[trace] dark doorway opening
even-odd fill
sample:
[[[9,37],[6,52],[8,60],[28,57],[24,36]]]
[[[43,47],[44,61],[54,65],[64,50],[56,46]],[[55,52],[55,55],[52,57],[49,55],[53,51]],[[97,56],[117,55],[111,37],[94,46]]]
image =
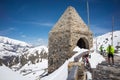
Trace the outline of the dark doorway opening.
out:
[[[80,38],[77,43],[77,47],[78,46],[81,48],[88,49],[89,47],[88,41],[84,38]]]

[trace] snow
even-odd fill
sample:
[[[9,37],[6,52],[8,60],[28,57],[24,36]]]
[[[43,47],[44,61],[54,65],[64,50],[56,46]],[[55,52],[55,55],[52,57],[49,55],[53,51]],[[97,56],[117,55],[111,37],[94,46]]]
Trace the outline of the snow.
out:
[[[15,72],[9,68],[4,65],[2,66],[0,66],[0,80],[36,80],[39,76],[40,74],[44,73],[44,68],[45,70],[48,66],[48,60],[43,59],[43,61],[41,63],[31,64],[28,62],[28,64],[27,64],[18,71]],[[21,72],[24,71],[26,72]]]
[[[32,46],[22,41],[17,40],[13,39],[11,39],[7,37],[0,36],[0,43],[12,44],[16,45],[25,46]]]
[[[1,55],[0,53],[1,58],[5,56],[16,56],[20,55],[26,51],[30,48],[32,47],[32,46],[22,41],[16,40],[6,37],[0,36],[0,51]]]
[[[115,55],[120,56],[120,52],[119,54],[115,54]]]
[[[85,72],[87,73],[87,80],[92,80],[92,75],[89,71]]]
[[[20,70],[15,72],[10,69],[7,67],[3,65],[4,66],[0,66],[0,80],[9,80],[7,79],[12,80],[34,80],[39,79],[39,77],[43,72],[44,74],[44,69],[48,67],[48,60],[43,60],[43,61],[38,63],[32,64],[30,63],[32,62],[29,62],[23,66]],[[91,58],[89,58],[89,61],[91,65],[91,68],[96,68],[97,65],[103,61],[105,61],[105,59],[97,52],[96,52],[95,48],[96,50],[96,39],[97,41],[97,50],[99,50],[99,48],[102,44],[105,50],[106,48],[110,43],[111,45],[111,33],[109,33],[111,32],[107,33],[94,39],[93,48],[91,49],[95,51],[89,54],[91,54]],[[74,54],[70,59],[66,60],[64,64],[52,73],[47,76],[46,76],[39,80],[65,80],[67,79],[68,71],[68,63],[72,61],[74,61],[74,57],[78,55],[83,52],[87,51],[87,49],[79,49],[79,47],[74,47],[76,48],[72,51],[78,52]],[[12,49],[10,45],[5,46],[7,45],[5,44],[16,44],[14,45],[18,44],[22,46],[28,46],[26,45],[30,46],[29,45],[23,42],[23,43],[20,42],[16,40],[7,40],[9,39],[5,37],[1,37],[0,35],[0,50],[1,54],[0,54],[0,58],[2,58],[2,56],[1,55],[8,55],[13,54],[15,55],[14,51],[13,53],[9,53],[6,51],[3,49],[7,47],[8,50],[11,50]],[[39,55],[41,52],[43,48],[48,54],[48,48],[44,46],[40,46],[33,48],[29,48],[28,51],[30,54],[34,54],[35,56],[35,52],[38,51]],[[113,46],[116,47],[120,41],[120,31],[114,31],[114,39]],[[89,79],[91,79],[91,76],[89,72],[87,72]],[[5,51],[4,53],[6,54],[2,54],[4,52],[2,52],[3,50]],[[115,54],[120,56],[120,52],[119,54]],[[5,76],[3,75],[8,75],[10,76]],[[81,61],[81,60],[82,59],[78,60]],[[26,76],[21,76],[24,75]],[[24,71],[25,69],[25,73]],[[18,52],[19,54],[19,51]],[[27,74],[28,73],[30,74]],[[28,75],[25,75],[26,74]]]
[[[34,54],[34,56],[37,50],[39,55],[42,51],[48,53],[48,48],[45,46],[37,46],[39,47],[35,47],[28,50],[27,53],[29,53],[28,56],[32,54]]]
[[[41,79],[42,80],[66,80],[67,79],[68,71],[67,72],[68,68],[67,66],[68,62],[67,60],[61,67],[52,73],[48,76]]]
[[[66,60],[64,64],[59,68],[55,71],[49,75],[41,79],[42,80],[66,80],[67,79],[68,71],[67,72],[68,68],[68,63],[72,61],[74,61],[74,57],[78,55],[83,52],[88,51],[87,49],[80,49],[79,47],[75,47],[73,51],[77,51],[78,52],[74,55],[68,60]],[[89,60],[92,68],[96,68],[97,64],[100,63],[105,60],[101,55],[95,52],[91,53],[89,54],[91,54],[91,58]],[[89,78],[91,79],[90,73],[86,72],[89,74]]]
[[[104,61],[106,60],[102,57],[104,56],[101,56],[98,52],[97,54],[95,50],[92,54],[91,52],[91,58],[89,58],[89,63],[90,61],[91,68],[96,68],[97,65],[103,61]]]
[[[72,51],[76,51],[78,52],[74,55],[68,60],[66,60],[66,62],[59,68],[55,71],[49,75],[41,79],[42,80],[66,80],[67,79],[68,71],[67,72],[68,68],[68,63],[72,61],[74,61],[74,57],[78,55],[83,52],[87,51],[87,49],[79,49],[79,47],[77,47]],[[22,74],[26,74],[27,72],[28,70],[28,73],[30,69],[31,70],[33,71],[29,74],[24,77],[26,77],[30,79],[34,80],[38,77],[40,77],[38,76],[44,72],[43,69],[47,68],[48,64],[47,65],[47,61],[43,60],[43,61],[44,62],[30,65],[27,65],[31,63],[29,63],[27,64],[19,70],[19,72],[20,74],[20,71],[25,70],[26,70],[26,73],[21,73]],[[93,53],[91,53],[91,59],[89,59],[90,63],[91,63],[91,67],[94,68],[98,65],[97,64],[105,60],[101,55],[95,52]],[[34,75],[32,74],[35,73]],[[65,74],[63,75],[60,74]]]
[[[102,44],[105,50],[106,50],[107,46],[110,44],[111,44],[112,39],[111,41],[112,33],[110,32],[108,33],[107,33],[103,35],[96,37],[93,42],[94,49],[96,49],[96,40],[97,42],[97,49],[99,52],[99,48]],[[116,47],[120,41],[120,31],[114,31],[113,34],[113,45],[116,49]]]
[[[73,50],[73,51],[80,52],[81,50],[77,45]]]
[[[31,79],[26,78],[19,74],[13,71],[9,68],[4,65],[2,66],[0,66],[0,80],[33,80]]]
[[[88,51],[85,49],[81,49],[77,47],[73,50],[76,51],[77,51],[79,52],[74,55],[68,60],[66,60],[64,64],[59,68],[49,75],[41,79],[42,80],[66,80],[68,75],[68,63],[72,61],[74,61],[74,57],[78,55],[83,52]]]
[[[38,54],[40,57],[39,53],[40,55],[41,51],[48,53],[48,48],[46,46],[42,46],[34,47],[34,48],[30,45],[22,41],[20,41],[12,39],[6,37],[0,36],[0,59],[4,59],[5,56],[6,58],[6,56],[10,58],[11,56],[15,56],[20,58],[21,56],[25,56],[26,60],[27,59],[31,56],[32,53],[34,56],[38,56],[35,54],[37,54],[36,52],[37,50]],[[36,59],[35,64],[32,64],[30,60],[28,63],[23,66],[21,66],[20,62],[19,62],[12,66],[10,70],[12,71],[9,73],[7,73],[12,75],[11,72],[17,71],[14,73],[13,77],[15,74],[15,73],[20,74],[20,76],[24,77],[22,78],[26,77],[27,79],[28,80],[32,80],[30,79],[34,80],[40,75],[43,73],[44,73],[44,69],[48,67],[48,60],[42,59],[42,62],[39,61],[37,64],[37,60],[39,59]],[[2,78],[2,79],[0,77],[0,80],[4,80],[8,80],[5,78],[3,78],[4,77],[5,77],[4,75]],[[2,66],[3,67],[0,67],[1,70],[4,67],[5,67],[6,70],[6,66]],[[16,79],[12,79],[15,77],[9,79],[11,80],[15,80]],[[23,80],[25,79],[22,79],[18,77],[18,79]],[[0,74],[1,77],[2,75],[4,74]],[[14,60],[13,61],[14,63]],[[20,68],[21,67],[23,68]]]
[[[31,64],[31,62],[29,62],[18,71],[18,73],[23,74],[21,75],[26,75],[24,76],[30,79],[35,80],[36,80],[37,77],[40,77],[38,76],[44,72],[44,69],[48,68],[48,60],[44,59],[43,58],[42,62],[37,63],[35,64]],[[47,73],[47,72],[46,71],[46,73]]]

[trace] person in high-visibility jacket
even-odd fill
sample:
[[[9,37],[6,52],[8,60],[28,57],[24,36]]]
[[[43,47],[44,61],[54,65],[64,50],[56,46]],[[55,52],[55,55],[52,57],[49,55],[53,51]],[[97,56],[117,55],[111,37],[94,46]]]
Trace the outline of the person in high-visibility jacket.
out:
[[[114,51],[115,51],[113,46],[109,45],[107,48],[108,58],[108,63],[110,66],[110,58],[112,58],[112,63],[114,66]]]

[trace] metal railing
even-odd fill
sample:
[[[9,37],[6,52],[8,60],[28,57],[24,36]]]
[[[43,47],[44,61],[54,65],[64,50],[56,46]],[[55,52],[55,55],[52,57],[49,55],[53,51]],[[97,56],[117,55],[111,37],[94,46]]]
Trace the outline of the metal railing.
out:
[[[79,69],[79,66],[77,65],[75,65],[71,68],[73,69],[70,69],[69,73],[68,71],[68,76],[67,80],[78,80],[79,75],[78,77],[79,73],[78,74]],[[74,62],[73,63],[79,62],[80,58],[81,58],[89,54],[89,51],[85,51],[87,52],[84,52],[80,54],[74,58]],[[86,76],[85,73],[84,75]],[[84,78],[84,80],[85,80],[85,79]]]
[[[73,66],[70,72],[69,72],[67,80],[77,80],[78,78],[77,74],[78,76],[78,66]]]

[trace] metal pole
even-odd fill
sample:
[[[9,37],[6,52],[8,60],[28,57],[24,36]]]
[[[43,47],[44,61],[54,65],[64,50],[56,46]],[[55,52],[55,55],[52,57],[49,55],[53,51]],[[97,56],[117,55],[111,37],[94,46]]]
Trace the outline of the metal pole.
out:
[[[89,5],[88,0],[87,1],[87,11],[88,23],[88,30],[90,27],[90,23],[89,12]]]
[[[96,53],[97,51],[97,34],[95,32],[94,38],[95,36],[95,40],[96,48]]]
[[[97,36],[96,38],[96,53],[97,51]]]
[[[88,0],[87,1],[87,14],[88,26],[88,34],[90,39],[90,33],[89,35],[90,31],[89,33],[90,28],[90,24],[89,11],[89,5]],[[89,46],[89,51],[90,49],[90,44]]]
[[[91,33],[90,35],[89,29],[90,31],[90,24],[89,11],[89,5],[88,0],[87,1],[87,11],[88,23],[88,38],[90,41],[89,40],[89,55],[90,53],[90,42],[91,40],[90,39]],[[88,56],[91,58],[91,55]]]
[[[114,21],[114,15],[112,18],[112,39],[111,44],[113,47],[113,33]]]

